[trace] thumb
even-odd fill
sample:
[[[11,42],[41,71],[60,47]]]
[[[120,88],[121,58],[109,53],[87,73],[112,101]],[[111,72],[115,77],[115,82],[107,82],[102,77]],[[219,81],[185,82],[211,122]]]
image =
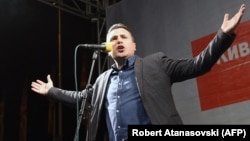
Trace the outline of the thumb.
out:
[[[47,81],[48,81],[46,86],[48,90],[49,89],[52,87],[53,87],[53,81],[51,79],[50,75],[47,75]]]
[[[48,83],[52,83],[52,81],[50,75],[47,75],[47,79]]]
[[[224,18],[224,22],[227,22],[229,19],[229,14],[227,13],[225,13]]]

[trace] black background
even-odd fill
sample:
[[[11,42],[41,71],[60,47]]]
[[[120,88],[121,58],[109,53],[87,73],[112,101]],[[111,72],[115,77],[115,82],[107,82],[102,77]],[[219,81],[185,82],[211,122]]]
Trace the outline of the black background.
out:
[[[2,0],[0,3],[0,62],[0,101],[4,106],[2,111],[4,116],[3,135],[3,139],[7,141],[16,141],[20,140],[22,128],[20,124],[23,120],[22,118],[26,116],[26,135],[28,141],[48,141],[56,138],[48,131],[48,105],[49,101],[48,98],[37,94],[31,91],[30,83],[38,79],[46,81],[46,75],[51,74],[54,81],[54,85],[58,87],[58,10],[35,0]],[[75,90],[74,75],[74,50],[78,43],[96,43],[96,24],[90,21],[62,11],[62,59],[62,89]],[[73,140],[76,126],[76,121],[75,110],[69,107],[63,106],[63,141]],[[91,62],[91,52],[86,50],[78,52],[81,60],[77,60],[89,71],[89,62]],[[22,97],[27,97],[25,102],[26,108],[24,113],[22,110]],[[87,72],[81,75],[88,75],[88,71]]]

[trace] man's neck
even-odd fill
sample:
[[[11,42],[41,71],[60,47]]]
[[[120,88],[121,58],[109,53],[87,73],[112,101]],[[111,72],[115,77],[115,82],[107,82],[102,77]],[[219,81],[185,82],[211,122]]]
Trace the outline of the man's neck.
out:
[[[122,69],[123,66],[125,61],[127,61],[130,57],[133,57],[131,56],[128,58],[119,58],[115,59],[115,62],[117,69],[120,69],[118,70]]]

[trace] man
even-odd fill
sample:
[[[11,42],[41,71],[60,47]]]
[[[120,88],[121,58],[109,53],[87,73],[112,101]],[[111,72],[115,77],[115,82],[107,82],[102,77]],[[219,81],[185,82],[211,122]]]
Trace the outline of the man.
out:
[[[240,21],[245,10],[245,4],[242,4],[238,12],[230,19],[229,14],[225,14],[223,22],[217,34],[204,50],[195,58],[176,60],[169,58],[160,52],[141,58],[135,55],[136,45],[134,38],[128,28],[122,24],[114,24],[108,31],[106,40],[112,44],[112,50],[109,54],[113,59],[115,63],[111,68],[100,75],[95,82],[93,86],[93,91],[90,103],[91,107],[91,114],[90,114],[86,140],[89,141],[101,141],[105,140],[114,141],[120,141],[127,140],[127,125],[138,124],[144,125],[157,124],[183,124],[180,116],[175,106],[171,90],[172,83],[179,82],[199,76],[209,71],[219,58],[230,46],[236,36],[234,32]],[[63,90],[55,87],[49,75],[47,75],[47,83],[38,80],[31,84],[33,91],[43,95],[47,95],[53,99],[65,103],[76,104],[77,95],[82,101],[82,97],[85,93],[85,90],[80,92]]]

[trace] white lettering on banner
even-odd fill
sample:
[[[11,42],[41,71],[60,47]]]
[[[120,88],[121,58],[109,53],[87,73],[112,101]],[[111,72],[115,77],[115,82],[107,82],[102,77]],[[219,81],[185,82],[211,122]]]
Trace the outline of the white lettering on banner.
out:
[[[233,60],[248,56],[249,54],[250,56],[250,50],[248,42],[241,42],[243,43],[239,43],[238,45],[235,45],[228,49],[220,58],[217,62],[217,64],[221,64],[229,61],[233,61]],[[227,55],[227,56],[225,55],[226,53]]]

